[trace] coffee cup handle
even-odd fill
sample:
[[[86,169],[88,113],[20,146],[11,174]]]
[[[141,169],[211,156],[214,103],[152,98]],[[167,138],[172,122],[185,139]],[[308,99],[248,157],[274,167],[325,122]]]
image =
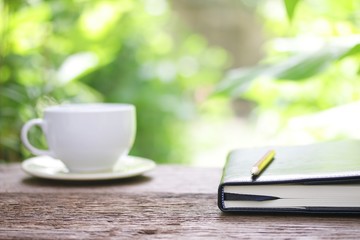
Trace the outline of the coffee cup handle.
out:
[[[28,138],[28,133],[30,129],[34,126],[39,126],[42,130],[44,133],[44,127],[43,129],[44,123],[45,122],[41,119],[33,119],[24,124],[26,125],[24,125],[22,128],[21,133],[21,139],[23,143],[28,150],[35,155],[41,156],[42,155],[46,155],[51,157],[55,157],[53,153],[49,150],[45,150],[39,149],[33,146],[30,142]]]

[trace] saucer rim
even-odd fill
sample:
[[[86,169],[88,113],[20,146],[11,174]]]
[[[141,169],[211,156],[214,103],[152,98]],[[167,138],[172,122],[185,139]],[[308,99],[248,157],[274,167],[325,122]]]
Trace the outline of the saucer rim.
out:
[[[95,181],[104,180],[121,179],[133,177],[143,174],[155,168],[157,164],[153,160],[141,157],[128,155],[126,158],[135,159],[143,162],[147,164],[134,169],[124,172],[116,171],[111,171],[92,173],[70,173],[72,172],[66,173],[48,173],[44,171],[34,170],[31,166],[34,162],[44,158],[50,158],[46,160],[61,162],[60,160],[53,158],[49,156],[37,156],[29,158],[23,161],[21,165],[22,170],[28,174],[39,178],[56,180],[77,181]]]

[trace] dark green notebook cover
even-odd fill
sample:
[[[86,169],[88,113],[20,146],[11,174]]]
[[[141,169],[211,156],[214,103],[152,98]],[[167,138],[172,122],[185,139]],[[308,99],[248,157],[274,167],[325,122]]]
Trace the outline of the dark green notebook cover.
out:
[[[342,197],[331,193],[322,186],[337,186],[333,189],[342,190],[343,186],[350,184],[360,191],[360,181],[360,140],[345,140],[347,141],[329,142],[298,146],[274,147],[239,149],[231,152],[229,155],[223,170],[223,175],[219,186],[218,195],[218,203],[219,207],[222,211],[247,212],[325,212],[348,213],[360,212],[360,196],[359,191],[354,192],[354,196],[351,195],[352,193],[345,192],[346,198],[353,197],[352,203],[347,204],[341,203]],[[302,190],[296,198],[310,198],[307,193],[305,186],[312,186],[312,190],[317,189],[320,191],[315,191],[314,198],[319,198],[319,203],[308,206],[305,204],[299,207],[286,205],[283,208],[279,202],[275,207],[268,207],[264,204],[260,203],[259,207],[248,207],[249,200],[252,206],[251,201],[279,201],[279,197],[272,194],[260,195],[256,194],[242,193],[243,186],[247,186],[247,189],[253,189],[255,192],[261,188],[265,193],[267,189],[273,189],[277,186],[285,186],[287,189],[294,186]],[[253,165],[270,149],[274,149],[276,152],[275,158],[259,177],[253,180],[250,171]],[[334,196],[334,204],[331,203],[331,199],[325,198],[326,206],[322,206],[321,199],[323,192],[328,195]],[[241,193],[234,194],[226,190],[227,186],[236,186],[236,191]],[[225,201],[229,203],[237,202],[239,206],[233,207],[226,206]],[[359,203],[356,202],[359,197]],[[286,195],[285,191],[282,195]],[[242,203],[245,203],[242,208]]]

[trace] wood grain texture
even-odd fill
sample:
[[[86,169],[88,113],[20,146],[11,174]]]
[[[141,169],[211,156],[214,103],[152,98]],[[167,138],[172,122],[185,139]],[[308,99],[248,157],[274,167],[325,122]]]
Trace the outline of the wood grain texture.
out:
[[[29,177],[20,171],[19,165],[0,165],[0,239],[158,239],[237,239],[241,238],[268,239],[358,239],[360,235],[360,221],[359,217],[333,216],[275,215],[259,215],[250,214],[234,215],[221,213],[216,204],[216,192],[221,173],[220,169],[195,168],[175,166],[161,166],[142,177],[119,181],[78,183],[41,180]]]

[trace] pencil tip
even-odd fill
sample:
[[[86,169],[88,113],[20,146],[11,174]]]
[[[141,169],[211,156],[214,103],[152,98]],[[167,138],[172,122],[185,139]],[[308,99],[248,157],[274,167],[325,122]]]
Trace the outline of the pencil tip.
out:
[[[259,171],[259,169],[256,165],[255,167],[251,168],[251,175],[256,176],[254,175],[258,175]]]

